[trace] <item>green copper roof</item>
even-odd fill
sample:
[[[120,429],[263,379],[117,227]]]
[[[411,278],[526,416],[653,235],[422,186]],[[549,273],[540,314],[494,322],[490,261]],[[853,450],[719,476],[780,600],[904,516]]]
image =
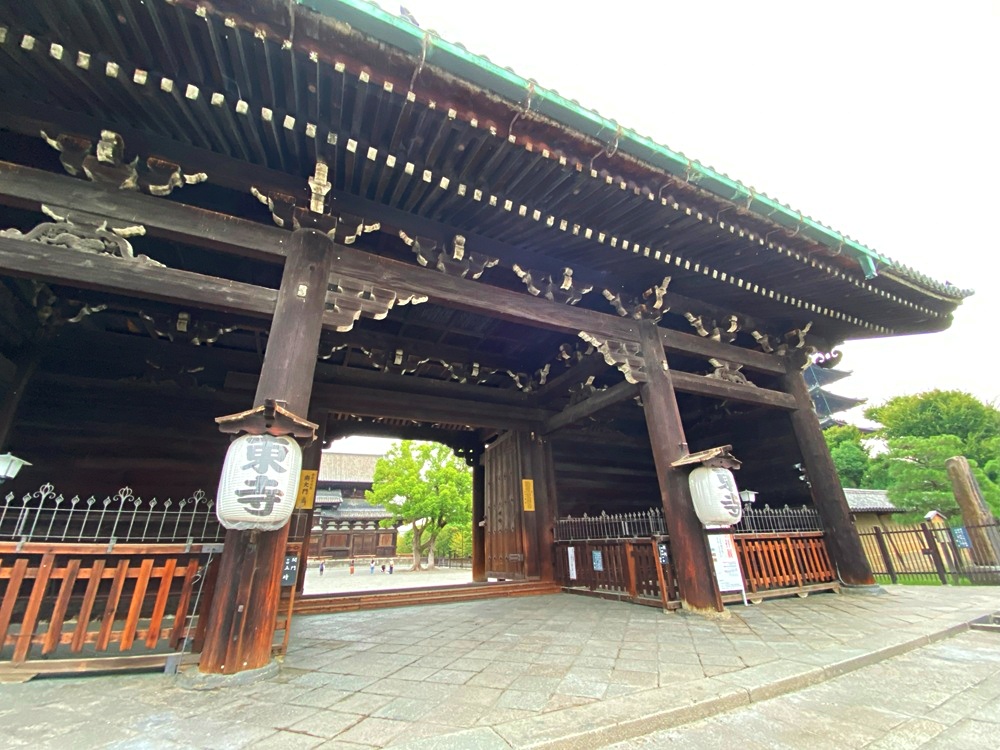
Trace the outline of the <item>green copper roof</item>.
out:
[[[344,21],[359,31],[416,57],[425,54],[428,61],[448,73],[514,102],[521,101],[530,86],[533,111],[583,135],[598,139],[616,135],[618,150],[676,177],[681,178],[724,200],[739,204],[748,211],[856,260],[867,279],[881,273],[915,282],[927,289],[956,300],[973,294],[948,283],[941,283],[915,271],[767,196],[621,125],[563,96],[467,50],[461,45],[447,41],[365,0],[295,0],[321,14]]]

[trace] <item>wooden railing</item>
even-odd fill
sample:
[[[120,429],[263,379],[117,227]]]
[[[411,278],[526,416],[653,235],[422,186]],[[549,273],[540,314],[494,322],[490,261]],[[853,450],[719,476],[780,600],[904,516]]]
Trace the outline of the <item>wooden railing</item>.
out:
[[[746,533],[733,535],[748,597],[769,592],[790,593],[835,588],[837,579],[828,554],[822,532]]]
[[[636,603],[662,607],[666,609],[679,606],[674,575],[667,551],[667,541],[665,537],[628,539],[593,539],[555,542],[555,569],[557,582],[569,590],[585,590],[610,598],[631,600]]]
[[[668,541],[666,536],[649,538],[576,540],[557,542],[555,549],[556,581],[570,591],[586,590],[605,597],[670,608],[679,607],[679,598],[669,553]],[[767,597],[836,589],[839,585],[826,548],[822,531],[774,533],[746,533],[733,535],[748,598],[755,601]],[[723,594],[723,601],[742,600],[740,594]]]
[[[165,662],[169,653],[196,650],[201,615],[210,600],[212,558],[220,546],[175,544],[70,544],[0,542],[0,661],[28,671],[63,671],[67,669],[103,669],[124,666],[123,662],[110,663],[104,656],[139,656],[146,660],[139,667]]]

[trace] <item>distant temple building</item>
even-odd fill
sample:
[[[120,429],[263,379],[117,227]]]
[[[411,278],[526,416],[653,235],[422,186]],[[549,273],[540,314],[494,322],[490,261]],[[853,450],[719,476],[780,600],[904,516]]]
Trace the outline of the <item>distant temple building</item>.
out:
[[[365,499],[365,490],[371,490],[375,465],[380,456],[360,454],[323,453],[318,482],[312,531],[310,539],[310,554],[333,558],[392,557],[395,553],[397,530],[380,528],[378,523],[393,516],[384,507],[371,505]]]
[[[845,411],[865,402],[865,399],[859,399],[837,395],[825,390],[825,386],[829,385],[849,376],[852,372],[829,369],[813,364],[806,368],[803,373],[816,414],[823,429],[842,422],[834,419],[832,415]]]

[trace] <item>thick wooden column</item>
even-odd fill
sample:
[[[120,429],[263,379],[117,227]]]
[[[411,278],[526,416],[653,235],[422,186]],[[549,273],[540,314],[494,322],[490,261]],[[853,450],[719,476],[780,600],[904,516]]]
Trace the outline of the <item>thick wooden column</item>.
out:
[[[823,522],[828,550],[842,582],[849,585],[874,586],[875,582],[848,507],[841,483],[813,407],[812,401],[800,367],[801,362],[789,359],[786,372],[782,379],[784,390],[795,398],[797,408],[790,412],[791,423],[803,460],[803,464],[808,476],[813,503]]]
[[[682,606],[693,611],[723,611],[722,602],[713,572],[711,556],[703,528],[694,511],[686,470],[672,467],[670,463],[687,455],[688,449],[677,401],[658,329],[654,323],[645,321],[640,324],[641,343],[647,381],[641,385],[640,392],[661,495],[661,499]]]
[[[487,581],[486,570],[485,543],[485,527],[481,524],[485,518],[485,468],[483,464],[483,455],[479,455],[473,467],[472,533],[472,581],[477,582],[483,582]]]
[[[36,341],[30,345],[16,360],[14,373],[5,395],[0,401],[0,453],[5,453],[18,409],[30,381],[40,361],[41,355],[41,345]]]
[[[228,531],[208,623],[200,664],[200,671],[228,674],[262,667],[269,663],[280,595],[280,580],[289,529],[287,524],[283,529],[271,532]],[[285,401],[289,410],[298,416],[308,413],[329,277],[335,257],[332,242],[324,233],[301,228],[292,234],[288,243],[288,253],[254,402],[255,406],[262,405],[266,399]]]

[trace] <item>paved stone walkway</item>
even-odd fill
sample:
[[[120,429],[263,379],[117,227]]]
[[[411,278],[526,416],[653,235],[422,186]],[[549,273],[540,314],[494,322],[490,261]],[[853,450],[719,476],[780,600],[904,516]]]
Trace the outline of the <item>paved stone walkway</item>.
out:
[[[251,685],[194,691],[190,678],[147,674],[36,680],[20,685],[0,685],[0,746],[43,748],[338,748],[460,748],[595,747],[679,725],[815,684],[963,631],[968,621],[1000,608],[1000,590],[986,587],[890,587],[884,596],[818,595],[733,607],[729,619],[715,620],[566,594],[304,617],[294,621],[290,650],[278,675]]]
[[[696,750],[711,747],[738,747],[742,750],[827,749],[903,750],[910,747],[931,750],[968,750],[1000,747],[1000,634],[971,631],[831,680],[816,686],[687,725],[607,746],[607,750],[641,750],[665,747]]]

